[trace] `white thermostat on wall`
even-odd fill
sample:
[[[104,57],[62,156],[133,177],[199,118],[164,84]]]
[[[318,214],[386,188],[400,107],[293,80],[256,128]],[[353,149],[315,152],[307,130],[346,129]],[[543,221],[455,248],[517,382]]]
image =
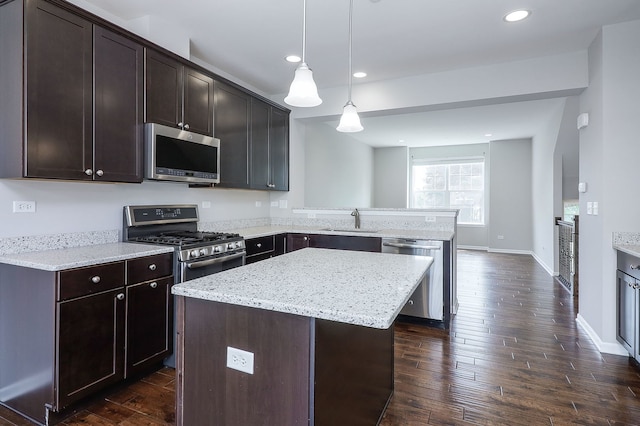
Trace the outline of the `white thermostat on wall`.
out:
[[[586,182],[579,182],[578,187],[578,191],[581,193],[585,193],[586,191],[587,186]]]

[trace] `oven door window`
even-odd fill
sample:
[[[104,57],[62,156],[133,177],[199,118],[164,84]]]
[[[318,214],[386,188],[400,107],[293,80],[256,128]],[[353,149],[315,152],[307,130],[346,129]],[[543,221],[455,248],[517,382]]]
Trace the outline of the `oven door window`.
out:
[[[182,262],[181,267],[181,280],[182,282],[206,276],[244,265],[245,263],[245,252],[223,257],[191,261],[192,262]]]

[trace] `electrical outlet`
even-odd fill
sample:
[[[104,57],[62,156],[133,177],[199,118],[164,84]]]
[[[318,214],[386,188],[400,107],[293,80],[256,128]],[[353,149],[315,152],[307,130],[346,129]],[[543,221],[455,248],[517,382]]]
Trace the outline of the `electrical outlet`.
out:
[[[504,240],[504,235],[497,235],[497,239],[500,240]]]
[[[307,216],[310,219],[315,219],[316,217],[316,213],[308,213]]]
[[[202,208],[204,209],[211,208],[211,202],[209,201],[202,201]]]
[[[279,204],[278,201],[271,201],[270,206],[273,207],[278,207]]]
[[[231,347],[227,346],[227,367],[233,369],[244,372],[250,374],[254,374],[254,353]]]
[[[255,207],[260,207],[262,206],[262,202],[260,201],[255,201]]]
[[[36,210],[36,202],[34,201],[13,201],[13,212],[16,213],[34,213]]]
[[[286,199],[284,200],[279,200],[279,208],[284,209],[286,209],[288,204],[287,200]]]
[[[425,216],[425,222],[436,222],[436,216]]]

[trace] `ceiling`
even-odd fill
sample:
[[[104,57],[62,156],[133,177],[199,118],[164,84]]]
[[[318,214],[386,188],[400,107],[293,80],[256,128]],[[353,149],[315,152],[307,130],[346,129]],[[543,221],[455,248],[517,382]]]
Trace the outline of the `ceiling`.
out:
[[[368,82],[585,50],[603,25],[640,19],[640,0],[354,0],[353,31],[353,69],[369,73],[363,82]],[[126,21],[149,15],[174,23],[191,39],[191,54],[271,96],[287,93],[296,65],[283,60],[289,54],[301,54],[302,36],[302,0],[84,0]],[[366,131],[353,137],[379,147],[384,136],[384,147],[397,140],[418,141],[422,144],[434,144],[434,136],[441,141],[460,141],[488,133],[499,139],[532,136],[534,117],[544,118],[548,106],[543,100],[516,106],[489,106],[381,117],[368,117],[363,121]],[[307,38],[306,61],[312,69],[322,98],[322,89],[346,85],[348,76],[348,0],[307,0]],[[532,10],[531,18],[518,23],[505,23],[502,18],[507,12],[522,8]]]

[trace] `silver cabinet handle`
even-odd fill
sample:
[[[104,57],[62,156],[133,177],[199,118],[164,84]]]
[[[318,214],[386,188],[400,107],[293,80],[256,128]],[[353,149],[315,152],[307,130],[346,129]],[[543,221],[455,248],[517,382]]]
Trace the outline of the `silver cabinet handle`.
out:
[[[189,130],[190,126],[188,124],[184,124],[184,127],[182,127],[186,130]]]
[[[414,303],[414,301],[413,300],[409,300],[407,304],[409,305],[413,305]]]
[[[91,279],[92,282],[96,284],[98,284],[101,280],[100,276],[93,276]]]
[[[183,128],[184,124],[183,126],[183,122],[179,122],[178,124],[177,122],[177,126],[181,128]]]
[[[261,243],[257,243],[256,246],[257,248],[261,248],[262,246],[262,244]]]
[[[303,237],[303,240],[306,241],[308,240],[308,237],[304,236],[306,237]]]
[[[93,170],[91,169],[87,169],[83,172],[88,176],[94,175],[93,174]]]
[[[126,297],[125,296],[123,293],[119,293],[119,295],[118,293],[116,297],[117,299],[118,300],[122,300]]]
[[[640,265],[629,264],[631,265],[629,266],[631,270],[640,270]]]
[[[155,264],[150,264],[148,267],[149,270],[154,271],[158,268],[157,267]]]
[[[275,184],[269,183],[267,185],[268,188],[274,188],[275,186]]]
[[[157,288],[158,285],[157,282],[152,282],[151,284],[150,282],[150,287],[154,289]]]
[[[104,173],[102,169],[101,171],[100,169],[96,171],[96,175],[100,177],[103,176]]]

